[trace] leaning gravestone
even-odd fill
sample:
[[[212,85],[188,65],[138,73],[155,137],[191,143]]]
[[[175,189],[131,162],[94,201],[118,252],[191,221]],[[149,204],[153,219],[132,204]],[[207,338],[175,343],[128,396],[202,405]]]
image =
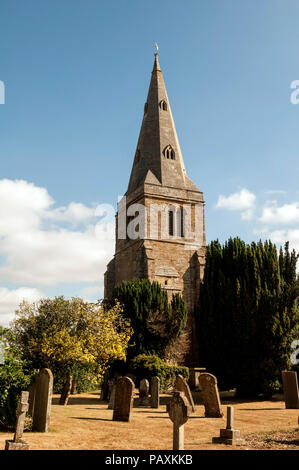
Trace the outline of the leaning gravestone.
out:
[[[217,380],[215,376],[211,374],[207,373],[202,373],[199,377],[200,386],[201,388],[203,401],[205,409],[205,417],[214,417],[219,418],[223,416],[221,408],[220,396],[218,391]]]
[[[51,405],[53,389],[53,377],[52,372],[48,369],[42,369],[37,377],[36,384],[35,402],[34,407],[33,423],[32,427],[33,431],[42,432],[48,432],[49,423],[50,421]]]
[[[287,409],[298,409],[299,407],[299,396],[297,376],[297,372],[293,371],[283,371],[282,374],[283,389],[285,402],[285,405]]]
[[[191,407],[193,414],[195,411],[195,407],[193,399],[189,386],[183,376],[179,375],[176,376],[175,386],[175,390],[184,392],[185,395]]]
[[[154,376],[156,377],[152,377],[151,382],[151,408],[159,408],[160,400],[160,380],[158,376]]]
[[[29,450],[29,445],[21,439],[23,434],[24,428],[25,417],[28,410],[28,406],[29,392],[24,390],[21,394],[16,413],[17,417],[17,421],[15,433],[13,440],[6,440],[5,445],[5,450]]]
[[[140,379],[139,392],[139,400],[138,405],[141,406],[145,406],[149,405],[149,381],[146,379],[142,379],[141,381]]]
[[[119,377],[116,382],[115,397],[113,417],[113,421],[126,421],[126,422],[130,421],[132,406],[133,408],[133,400],[134,382],[130,378],[126,377]]]
[[[59,403],[60,405],[64,405],[66,406],[68,402],[69,396],[71,394],[72,384],[73,382],[72,377],[73,376],[69,375],[64,385],[60,398]]]
[[[173,450],[184,450],[184,424],[187,422],[188,418],[192,413],[191,407],[188,400],[183,392],[179,391],[174,391],[173,395],[170,401],[167,405],[167,411],[171,420],[173,423]]]

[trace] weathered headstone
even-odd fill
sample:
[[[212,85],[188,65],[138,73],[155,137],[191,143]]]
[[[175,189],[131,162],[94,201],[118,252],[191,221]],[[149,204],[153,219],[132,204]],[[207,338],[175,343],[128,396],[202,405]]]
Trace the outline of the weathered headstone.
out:
[[[126,377],[119,377],[116,382],[115,397],[113,417],[113,421],[130,421],[132,407],[133,405],[133,400],[134,382],[130,378]]]
[[[174,391],[173,395],[170,401],[167,405],[167,411],[171,420],[173,423],[173,450],[184,450],[184,425],[187,421],[192,412],[192,410],[188,400],[185,395],[183,391]]]
[[[190,367],[189,370],[189,383],[190,389],[198,389],[199,387],[199,378],[200,374],[206,371],[206,368],[192,367]]]
[[[33,423],[32,427],[33,431],[42,432],[48,432],[49,423],[50,421],[51,405],[53,389],[53,377],[52,372],[48,369],[42,369],[37,377],[36,383],[35,404],[34,406]]]
[[[72,380],[72,384],[70,394],[73,395],[77,393],[77,384],[75,380]]]
[[[60,398],[59,403],[60,405],[64,405],[66,406],[68,402],[69,396],[71,392],[73,380],[71,375],[69,375],[64,385]]]
[[[114,409],[115,399],[116,385],[114,382],[114,384],[111,391],[108,405],[108,409]]]
[[[293,371],[283,371],[282,374],[283,389],[284,395],[285,405],[287,409],[298,409],[299,407],[299,394],[298,387],[297,372]]]
[[[17,417],[17,421],[15,433],[13,440],[6,440],[5,445],[5,450],[29,450],[29,445],[21,439],[23,434],[26,412],[28,411],[28,407],[29,391],[23,391],[20,398],[16,412]]]
[[[36,384],[34,381],[28,388],[29,395],[28,404],[29,404],[28,413],[31,417],[33,417],[34,409],[35,396]]]
[[[193,399],[189,386],[183,376],[179,375],[176,376],[175,386],[175,390],[184,392],[186,397],[187,398],[190,405],[193,413],[195,412],[195,407]]]
[[[158,376],[154,376],[156,377],[152,377],[151,382],[151,407],[154,408],[159,408],[160,402],[160,380]]]
[[[139,392],[139,400],[138,405],[141,406],[148,406],[149,404],[149,381],[146,379],[142,379],[141,381],[140,379]]]
[[[219,393],[218,391],[217,380],[215,376],[211,374],[207,373],[203,373],[199,375],[199,379],[205,411],[205,417],[222,417],[223,413],[221,409],[221,405]]]
[[[240,431],[234,429],[234,409],[232,406],[228,406],[227,409],[227,420],[226,429],[220,429],[220,436],[218,437],[213,437],[212,440],[213,443],[217,443],[231,445],[240,445],[244,444],[244,440],[240,438]]]

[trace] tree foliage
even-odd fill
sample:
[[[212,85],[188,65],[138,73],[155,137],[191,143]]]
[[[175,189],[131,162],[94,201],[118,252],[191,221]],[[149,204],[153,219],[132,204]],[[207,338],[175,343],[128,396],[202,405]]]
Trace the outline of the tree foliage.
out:
[[[15,426],[16,420],[16,410],[21,391],[26,390],[31,381],[34,371],[29,372],[27,363],[21,357],[20,353],[14,348],[7,345],[6,346],[5,358],[4,363],[0,365],[0,429],[9,429]]]
[[[158,282],[141,279],[130,281],[124,282],[120,285],[115,287],[113,291],[113,298],[122,304],[124,309],[124,316],[129,319],[134,332],[130,341],[130,347],[128,351],[129,357],[131,358],[140,354],[156,354],[163,358],[167,354],[169,360],[174,350],[178,341],[187,324],[187,309],[185,303],[179,294],[174,294],[169,304],[167,293]]]
[[[236,387],[239,395],[254,396],[260,394],[271,394],[279,389],[282,370],[290,367],[291,343],[294,337],[298,320],[298,282],[296,278],[296,270],[297,254],[293,250],[290,254],[288,242],[278,255],[276,247],[270,241],[247,244],[238,238],[230,238],[223,246],[217,241],[213,241],[207,248],[206,263],[204,279],[200,289],[200,297],[196,312],[199,348],[201,363],[217,376],[220,384],[225,387]]]
[[[79,298],[68,300],[63,297],[57,297],[53,299],[45,298],[36,303],[22,302],[16,313],[16,318],[12,324],[10,341],[21,351],[23,358],[36,368],[48,367],[53,371],[54,379],[56,375],[63,375],[62,382],[68,374],[72,374],[75,380],[83,376],[93,382],[98,382],[102,377],[109,363],[116,359],[126,360],[126,350],[132,331],[128,320],[123,317],[120,305],[116,304],[113,308],[106,310],[99,304],[85,302]]]

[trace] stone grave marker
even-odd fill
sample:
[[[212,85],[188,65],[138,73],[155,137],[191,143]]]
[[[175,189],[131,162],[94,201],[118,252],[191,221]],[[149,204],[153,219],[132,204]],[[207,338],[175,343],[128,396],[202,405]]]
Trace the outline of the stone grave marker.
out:
[[[156,377],[152,377],[151,382],[151,408],[159,408],[160,402],[160,380],[158,376],[154,376]]]
[[[229,445],[241,445],[245,443],[245,441],[244,440],[240,438],[240,431],[234,429],[234,409],[232,406],[228,406],[227,409],[227,421],[226,428],[224,429],[220,429],[220,436],[218,437],[213,437],[212,440],[213,443],[221,443]]]
[[[71,393],[72,386],[73,380],[71,375],[69,375],[65,383],[60,397],[59,404],[62,405],[66,406],[68,402],[69,397]]]
[[[34,381],[28,388],[29,396],[28,402],[29,404],[28,413],[32,418],[33,416],[34,411],[35,393],[36,385]]]
[[[37,377],[36,383],[35,402],[34,406],[33,423],[32,427],[33,431],[42,432],[48,432],[49,423],[50,421],[51,405],[53,389],[53,377],[52,372],[48,369],[42,369]]]
[[[138,405],[141,406],[148,406],[149,404],[149,381],[146,379],[142,379],[141,381],[140,379],[139,392],[139,398]]]
[[[108,405],[108,409],[114,409],[115,400],[116,384],[115,382],[113,386],[112,387],[112,391],[111,389],[110,396]]]
[[[199,387],[199,378],[200,374],[206,371],[206,368],[194,367],[190,367],[189,370],[189,383],[190,389],[198,389]]]
[[[184,377],[180,375],[177,375],[176,377],[175,386],[175,390],[184,392],[186,397],[187,398],[190,405],[193,413],[195,412],[195,407],[192,395],[188,384]]]
[[[218,391],[217,380],[215,376],[211,374],[207,373],[202,373],[199,377],[200,386],[201,388],[203,401],[205,409],[205,417],[215,417],[219,418],[223,416],[223,413],[221,409],[221,405],[219,393]]]
[[[116,382],[115,397],[113,417],[113,421],[126,421],[126,422],[130,421],[132,406],[133,408],[133,402],[134,382],[130,378],[126,377],[119,377]]]
[[[183,391],[174,391],[173,395],[170,401],[167,405],[167,411],[171,420],[173,423],[173,450],[184,450],[184,425],[187,421],[192,412],[192,409],[190,405],[188,400],[185,395]]]
[[[5,450],[28,450],[29,446],[27,442],[22,441],[22,437],[24,429],[24,425],[26,414],[28,410],[28,406],[29,392],[27,391],[21,391],[21,395],[16,412],[17,418],[16,428],[14,438],[13,440],[6,440],[5,445]]]
[[[299,409],[299,394],[298,387],[297,372],[293,371],[283,371],[282,374],[283,390],[284,394],[285,406],[288,409]]]

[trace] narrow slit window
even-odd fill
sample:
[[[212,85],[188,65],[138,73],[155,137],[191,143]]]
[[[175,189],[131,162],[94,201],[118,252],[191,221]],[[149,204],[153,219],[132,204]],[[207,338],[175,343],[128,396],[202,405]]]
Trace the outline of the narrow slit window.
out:
[[[161,109],[165,111],[167,111],[167,104],[165,100],[161,100],[159,104]]]
[[[172,236],[174,235],[174,214],[172,210],[170,210],[168,214],[169,218],[169,235]]]

